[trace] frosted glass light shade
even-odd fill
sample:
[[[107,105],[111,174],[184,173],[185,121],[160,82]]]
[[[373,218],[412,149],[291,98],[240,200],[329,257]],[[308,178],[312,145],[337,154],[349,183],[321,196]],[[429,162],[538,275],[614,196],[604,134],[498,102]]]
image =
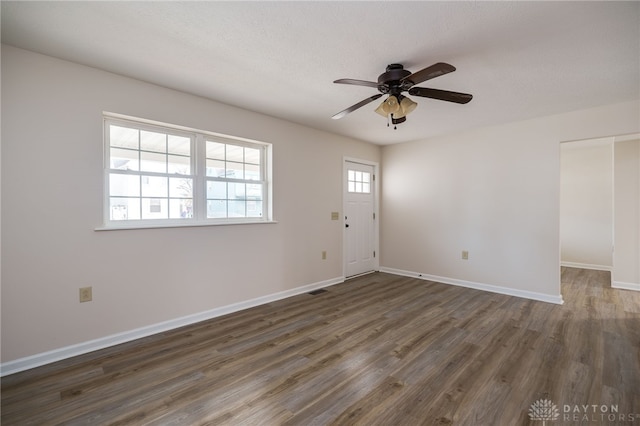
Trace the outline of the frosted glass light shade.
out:
[[[412,112],[417,107],[417,103],[416,103],[407,97],[404,97],[401,102],[400,105],[402,111],[405,116]]]
[[[389,114],[394,114],[400,111],[400,105],[398,101],[397,97],[392,95],[387,98],[383,103],[383,110]]]
[[[388,115],[384,110],[383,105],[384,107],[384,102],[383,102],[376,108],[375,112],[379,114],[384,117],[387,117]]]

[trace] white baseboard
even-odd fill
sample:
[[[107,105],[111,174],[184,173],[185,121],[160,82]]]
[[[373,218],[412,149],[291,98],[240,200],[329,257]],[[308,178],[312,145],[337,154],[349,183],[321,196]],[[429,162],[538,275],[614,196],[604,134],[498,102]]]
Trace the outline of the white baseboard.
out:
[[[411,277],[431,281],[470,288],[501,294],[529,299],[563,305],[563,300],[562,295],[552,295],[498,286],[443,277],[384,267],[380,267],[380,271],[392,274]]]
[[[630,283],[617,281],[613,281],[612,284],[612,288],[629,290],[640,291],[640,283]]]
[[[586,264],[573,262],[569,262],[561,261],[561,266],[564,267],[568,267],[581,269],[596,270],[607,271],[611,272],[614,268],[611,266],[592,264]]]
[[[11,361],[0,364],[0,377],[33,368],[90,352],[181,327],[257,306],[344,282],[345,277],[337,277],[332,279],[314,283],[276,293],[186,316],[139,328],[60,348]]]

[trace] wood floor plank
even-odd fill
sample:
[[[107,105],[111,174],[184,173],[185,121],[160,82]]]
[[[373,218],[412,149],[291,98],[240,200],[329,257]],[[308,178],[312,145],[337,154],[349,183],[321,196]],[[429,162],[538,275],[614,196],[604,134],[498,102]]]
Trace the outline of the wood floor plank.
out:
[[[640,414],[640,292],[612,289],[608,272],[561,268],[563,306],[382,273],[366,275],[328,288],[318,295],[303,294],[5,377],[1,382],[2,425],[106,424],[113,425],[394,425],[538,425],[527,415],[531,403],[544,398],[560,404],[618,405],[620,413]]]

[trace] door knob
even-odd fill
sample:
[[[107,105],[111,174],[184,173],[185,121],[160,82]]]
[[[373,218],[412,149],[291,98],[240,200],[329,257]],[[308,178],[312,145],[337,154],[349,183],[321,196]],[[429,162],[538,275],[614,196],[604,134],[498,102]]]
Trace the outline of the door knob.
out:
[[[345,227],[348,228],[349,226],[349,224],[345,224]]]

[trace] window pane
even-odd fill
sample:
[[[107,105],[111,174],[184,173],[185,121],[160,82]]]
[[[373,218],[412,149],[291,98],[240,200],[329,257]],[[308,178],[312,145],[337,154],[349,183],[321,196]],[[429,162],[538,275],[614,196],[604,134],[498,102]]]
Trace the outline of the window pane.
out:
[[[239,162],[244,162],[244,153],[243,155],[244,148],[240,146],[230,145],[226,145],[226,160],[228,161]]]
[[[262,201],[247,201],[246,208],[247,206],[247,217],[262,217]]]
[[[207,218],[227,218],[227,200],[207,200]]]
[[[126,198],[110,197],[110,220],[135,220],[140,219],[140,198]]]
[[[192,199],[169,199],[169,217],[173,219],[187,219],[193,217]]]
[[[248,148],[245,147],[245,160],[243,160],[247,163],[256,164],[260,164],[260,152],[262,152],[258,149]]]
[[[114,196],[140,196],[140,177],[136,175],[131,175],[109,174],[109,195]]]
[[[214,159],[225,160],[225,145],[220,143],[208,141],[206,143],[206,157],[210,159]]]
[[[227,183],[225,182],[207,181],[207,199],[227,199]]]
[[[363,183],[362,186],[362,192],[365,193],[370,193],[370,183]]]
[[[258,165],[246,164],[245,167],[245,177],[243,177],[247,180],[261,180],[260,171],[260,166]]]
[[[355,174],[353,170],[348,170],[348,181],[354,181],[355,179]]]
[[[172,135],[168,135],[168,152],[172,154],[176,154],[181,155],[190,156],[191,148],[191,139],[187,137],[178,136]]]
[[[247,184],[246,187],[246,197],[247,199],[256,200],[262,200],[263,193],[262,190],[262,184]]]
[[[246,202],[244,201],[234,201],[230,200],[229,202],[228,200],[228,216],[231,217],[246,217],[245,206],[246,208]]]
[[[193,198],[193,180],[188,178],[169,178],[169,197],[176,198]]]
[[[139,170],[138,155],[139,151],[135,150],[122,149],[118,148],[110,148],[110,168],[120,170],[132,170],[136,171]]]
[[[360,193],[362,192],[362,183],[360,182],[355,182],[355,192]]]
[[[168,219],[168,200],[164,198],[141,198],[142,214],[142,219]]]
[[[241,163],[230,162],[226,162],[226,177],[228,178],[239,179],[244,179],[244,165]]]
[[[140,148],[141,150],[157,152],[166,153],[167,145],[167,135],[162,133],[153,132],[145,131],[140,131]]]
[[[115,147],[119,147],[135,149],[139,149],[138,140],[138,130],[112,125],[111,124],[109,129],[110,141],[110,146]]]
[[[207,160],[206,165],[206,175],[212,177],[219,177],[224,178],[226,174],[225,165],[225,161],[213,160]]]
[[[166,161],[168,157],[164,154],[160,154],[147,152],[140,152],[141,160],[141,171],[155,172],[162,173],[166,173],[167,169]]]
[[[351,181],[349,181],[348,184],[348,192],[355,192],[355,183]]]
[[[355,171],[355,175],[354,180],[357,182],[362,182],[362,172],[358,171]]]
[[[168,172],[178,174],[190,174],[190,161],[191,161],[189,157],[172,155],[168,155]]]
[[[370,182],[370,173],[366,172],[363,172],[362,174],[363,182],[368,183]]]
[[[246,184],[242,183],[228,183],[228,199],[232,200],[233,199],[245,199],[246,195],[245,194],[245,188]]]
[[[167,188],[168,180],[166,177],[146,176],[142,176],[142,196],[149,197],[168,197],[168,186]],[[144,206],[143,209],[144,212]]]

